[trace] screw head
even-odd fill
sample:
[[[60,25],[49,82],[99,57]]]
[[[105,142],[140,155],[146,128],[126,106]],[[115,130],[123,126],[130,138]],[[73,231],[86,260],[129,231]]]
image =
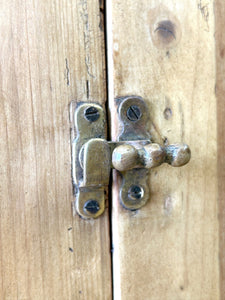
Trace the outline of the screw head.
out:
[[[128,193],[128,197],[132,200],[141,200],[139,199],[143,198],[144,194],[144,191],[142,187],[137,185],[133,185],[129,188]]]
[[[127,118],[131,121],[135,121],[140,120],[141,116],[142,118],[142,113],[140,109],[137,105],[131,105],[127,110]]]
[[[87,211],[88,213],[95,214],[99,211],[100,207],[98,201],[94,200],[90,199],[92,200],[88,200],[84,205],[84,211]]]
[[[100,116],[99,112],[97,108],[93,106],[88,107],[85,111],[84,114],[84,115],[86,119],[87,120],[91,122],[95,122]]]

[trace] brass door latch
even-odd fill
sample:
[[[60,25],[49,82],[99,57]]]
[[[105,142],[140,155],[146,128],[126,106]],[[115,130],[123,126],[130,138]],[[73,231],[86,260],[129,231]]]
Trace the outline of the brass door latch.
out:
[[[148,108],[143,99],[137,96],[129,96],[118,99],[118,113],[120,125],[120,133],[117,141],[106,141],[106,127],[107,123],[105,113],[103,109],[99,104],[89,103],[81,103],[76,109],[74,113],[74,122],[76,130],[76,137],[72,143],[72,174],[76,197],[76,209],[79,215],[85,218],[96,218],[104,212],[105,206],[105,195],[107,195],[111,168],[113,168],[119,171],[123,178],[122,184],[120,188],[120,199],[123,206],[130,210],[135,210],[140,208],[146,203],[149,198],[148,177],[149,169],[156,167],[163,163],[167,163],[175,167],[179,167],[184,165],[189,162],[191,155],[189,147],[185,144],[176,144],[163,147],[151,141],[151,137],[146,126],[149,118]]]

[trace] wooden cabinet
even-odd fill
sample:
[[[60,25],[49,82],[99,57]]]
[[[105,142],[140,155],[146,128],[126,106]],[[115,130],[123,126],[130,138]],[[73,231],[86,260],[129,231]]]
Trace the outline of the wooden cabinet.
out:
[[[122,300],[210,300],[225,299],[225,236],[225,183],[224,103],[225,87],[224,83],[225,65],[224,59],[225,47],[224,25],[225,3],[221,0],[177,1],[133,0],[108,0],[106,5],[100,0],[32,0],[3,0],[0,9],[1,50],[0,59],[0,150],[0,299],[7,300],[109,299]],[[77,215],[73,204],[74,200],[71,176],[70,102],[96,102],[104,106],[108,112],[108,123],[109,139],[116,140],[118,132],[118,123],[114,98],[126,95],[138,95],[144,98],[149,107],[151,120],[149,129],[153,140],[162,145],[177,142],[186,142],[192,150],[192,159],[186,167],[176,169],[166,165],[152,170],[149,180],[151,199],[142,209],[132,212],[123,208],[118,200],[119,176],[114,170],[110,188],[112,195],[106,203],[105,213],[97,220],[83,220]]]

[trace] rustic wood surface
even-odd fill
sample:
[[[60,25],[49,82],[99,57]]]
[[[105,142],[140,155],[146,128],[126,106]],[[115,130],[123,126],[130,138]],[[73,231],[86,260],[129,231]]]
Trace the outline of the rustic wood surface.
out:
[[[225,52],[225,36],[223,28],[225,27],[225,2],[222,0],[215,0],[215,24],[216,52],[216,85],[217,107],[217,132],[218,154],[218,188],[219,193],[218,197],[219,201],[219,215],[220,235],[219,234],[220,241],[219,246],[220,254],[219,252],[220,264],[220,282],[221,300],[225,300],[225,233],[225,168],[225,105],[225,84],[224,80],[225,76],[225,62],[224,58]]]
[[[149,128],[152,134],[153,141],[163,144],[182,142],[188,143],[192,151],[192,159],[186,167],[176,168],[165,165],[152,170],[149,183],[152,198],[145,207],[136,212],[130,212],[121,207],[118,197],[119,177],[114,174],[112,223],[113,233],[113,245],[114,291],[115,299],[130,300],[142,299],[149,300],[167,300],[190,299],[199,300],[218,299],[225,294],[220,294],[219,261],[219,242],[217,168],[217,121],[215,87],[216,72],[214,10],[212,1],[204,0],[194,1],[156,0],[124,1],[108,1],[107,24],[109,80],[109,99],[112,129],[112,139],[116,140],[118,132],[115,97],[129,95],[138,95],[144,97],[149,105],[151,121]],[[220,108],[223,104],[224,83],[223,83],[224,67],[219,71],[220,93]],[[220,162],[224,151],[224,129],[220,129]],[[224,42],[220,42],[221,51],[220,56],[224,54]],[[216,14],[222,19],[223,14],[219,7]],[[219,113],[221,125],[223,122],[222,109]],[[222,35],[223,27],[220,27],[218,38]],[[224,189],[219,207],[223,208],[222,201]],[[222,176],[219,183],[224,186]],[[220,235],[225,234],[222,228]]]
[[[99,0],[72,1],[61,0],[51,1],[11,0],[1,1],[0,16],[0,45],[0,106],[0,147],[1,151],[0,164],[0,280],[0,299],[6,300],[89,299],[111,299],[111,273],[108,210],[106,209],[104,216],[94,221],[84,221],[72,213],[71,203],[74,199],[72,193],[71,172],[69,105],[71,100],[88,101],[96,101],[104,105],[106,97],[104,34],[103,4]]]

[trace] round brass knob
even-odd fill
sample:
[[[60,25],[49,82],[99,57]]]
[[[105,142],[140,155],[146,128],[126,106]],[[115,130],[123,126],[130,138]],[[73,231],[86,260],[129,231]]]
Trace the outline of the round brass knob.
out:
[[[139,161],[139,157],[138,150],[136,150],[134,146],[127,144],[123,144],[125,145],[121,145],[115,148],[112,155],[112,163],[114,168],[120,171],[123,171],[133,169],[137,165]]]
[[[150,169],[148,168],[153,168],[162,164],[165,160],[165,151],[159,144],[153,143],[145,146],[144,147],[143,157],[144,159],[144,167]]]
[[[165,148],[166,156],[166,162],[175,167],[180,167],[188,163],[191,157],[191,152],[189,146],[185,144],[171,144]]]

